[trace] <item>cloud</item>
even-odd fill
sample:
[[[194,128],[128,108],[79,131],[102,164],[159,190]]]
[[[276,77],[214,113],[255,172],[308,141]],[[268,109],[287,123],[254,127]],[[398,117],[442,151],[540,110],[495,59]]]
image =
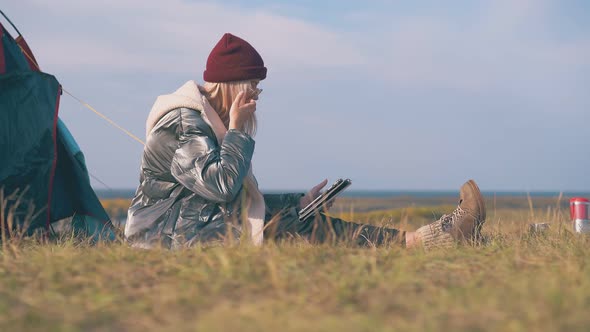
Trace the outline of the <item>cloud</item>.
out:
[[[553,9],[543,1],[494,1],[470,13],[474,16],[468,19],[453,16],[427,15],[398,18],[391,22],[385,38],[387,46],[382,53],[369,59],[379,64],[375,69],[375,73],[384,73],[391,82],[398,85],[428,86],[443,87],[478,92],[492,89],[496,90],[505,87],[517,89],[541,85],[550,79],[564,82],[572,77],[572,68],[582,69],[588,72],[590,68],[590,39],[561,39],[551,37],[559,27],[551,23],[548,12]],[[543,88],[550,89],[552,84]]]
[[[431,12],[397,17],[392,7],[384,10],[368,9],[364,12],[355,11],[342,17],[359,28],[345,31],[331,29],[325,26],[257,7],[247,8],[203,2],[168,1],[108,0],[101,2],[83,2],[71,0],[57,0],[50,3],[39,0],[24,1],[31,12],[43,11],[42,20],[32,20],[33,26],[28,27],[30,43],[49,70],[64,71],[92,70],[107,71],[134,71],[174,73],[199,72],[204,66],[209,51],[224,32],[233,32],[249,41],[259,49],[272,72],[300,73],[303,69],[313,74],[314,69],[331,68],[355,69],[369,73],[369,77],[387,80],[394,87],[429,87],[453,89],[473,93],[520,90],[528,95],[554,93],[556,86],[574,86],[575,94],[583,92],[571,79],[577,79],[578,72],[590,72],[590,39],[555,40],[548,37],[552,31],[548,22],[552,9],[548,1],[502,0],[475,7],[468,18]],[[280,7],[269,7],[284,13]]]
[[[478,7],[465,15],[442,15],[435,13],[391,18],[379,27],[384,31],[382,38],[372,40],[373,45],[364,45],[368,49],[370,68],[374,76],[383,78],[395,89],[401,88],[415,90],[435,89],[457,91],[474,95],[513,97],[529,100],[530,110],[547,109],[562,111],[566,108],[579,108],[580,102],[588,99],[585,87],[590,70],[590,36],[559,38],[562,29],[556,21],[551,3],[544,1],[494,1]]]
[[[39,56],[49,68],[62,71],[75,71],[83,68],[97,70],[141,70],[155,72],[186,72],[187,68],[203,67],[208,53],[224,32],[232,32],[250,42],[261,52],[266,63],[275,70],[356,65],[364,63],[364,57],[344,36],[319,25],[279,15],[260,9],[249,10],[209,3],[194,3],[177,0],[165,1],[142,1],[136,0],[89,2],[57,0],[50,3],[35,0],[26,2],[32,12],[45,12],[41,22],[27,27],[28,37]]]

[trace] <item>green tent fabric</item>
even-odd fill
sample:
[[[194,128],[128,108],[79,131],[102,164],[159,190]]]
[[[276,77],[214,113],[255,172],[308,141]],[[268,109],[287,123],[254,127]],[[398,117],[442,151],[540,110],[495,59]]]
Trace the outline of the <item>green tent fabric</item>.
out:
[[[75,224],[84,227],[91,235],[113,237],[110,219],[90,185],[89,176],[82,152],[64,123],[58,117],[61,86],[54,76],[40,71],[33,55],[21,35],[14,39],[0,22],[0,187],[5,198],[12,193],[20,193],[23,200],[20,205],[15,220],[22,225],[28,219],[30,223],[27,227],[29,233],[41,228],[49,230],[54,222],[74,216]],[[33,218],[24,218],[31,203],[37,212]],[[7,201],[15,200],[18,195],[14,195]],[[6,218],[8,208],[3,213]]]

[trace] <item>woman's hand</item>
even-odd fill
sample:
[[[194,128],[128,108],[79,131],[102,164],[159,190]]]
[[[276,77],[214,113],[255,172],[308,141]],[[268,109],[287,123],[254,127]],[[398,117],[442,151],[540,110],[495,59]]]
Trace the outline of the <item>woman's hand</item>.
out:
[[[309,204],[320,195],[321,191],[321,190],[327,183],[327,179],[326,179],[320,183],[312,188],[306,195],[301,198],[299,204],[299,208],[301,209],[308,205]],[[333,200],[332,200],[327,204],[327,208],[330,208],[332,204]]]
[[[256,110],[256,101],[251,99],[247,102],[246,98],[246,94],[242,91],[240,91],[234,100],[230,109],[229,116],[229,129],[233,129],[242,130],[244,125],[248,119],[250,119]]]

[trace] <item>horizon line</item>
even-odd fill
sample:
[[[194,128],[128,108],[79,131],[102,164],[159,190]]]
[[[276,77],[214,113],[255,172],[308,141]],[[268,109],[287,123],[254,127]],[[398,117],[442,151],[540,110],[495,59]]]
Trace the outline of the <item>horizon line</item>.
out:
[[[391,193],[454,193],[459,192],[459,189],[351,189],[343,192],[341,195],[348,196],[355,193],[361,194],[374,193],[382,193],[384,194]],[[590,194],[590,190],[549,190],[545,189],[537,190],[526,190],[504,189],[497,190],[481,190],[483,195],[504,194],[525,194],[529,193],[540,194]],[[137,188],[93,188],[94,191],[98,193],[119,192],[134,192]],[[266,193],[306,193],[309,189],[304,190],[298,189],[261,189],[261,192]]]

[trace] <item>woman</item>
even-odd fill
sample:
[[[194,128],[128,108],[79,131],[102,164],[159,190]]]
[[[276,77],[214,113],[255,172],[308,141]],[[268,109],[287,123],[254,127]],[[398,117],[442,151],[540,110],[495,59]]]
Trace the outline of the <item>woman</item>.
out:
[[[158,244],[173,248],[206,242],[248,238],[258,246],[267,238],[301,237],[313,242],[322,242],[349,239],[361,245],[378,245],[394,241],[409,247],[421,245],[426,248],[448,246],[456,242],[477,240],[481,226],[485,220],[485,206],[477,185],[471,179],[461,188],[459,205],[453,213],[413,232],[351,223],[319,214],[314,221],[300,222],[297,216],[299,210],[318,196],[326,181],[321,183],[305,194],[264,195],[260,193],[252,169],[251,161],[255,144],[253,139],[256,129],[256,102],[262,90],[258,88],[259,82],[266,78],[267,70],[259,53],[247,42],[230,34],[225,34],[210,53],[204,73],[204,85],[200,86],[193,81],[187,82],[174,93],[158,97],[147,119],[146,128],[147,141],[142,157],[140,183],[128,213],[124,236],[135,246],[148,248]]]

